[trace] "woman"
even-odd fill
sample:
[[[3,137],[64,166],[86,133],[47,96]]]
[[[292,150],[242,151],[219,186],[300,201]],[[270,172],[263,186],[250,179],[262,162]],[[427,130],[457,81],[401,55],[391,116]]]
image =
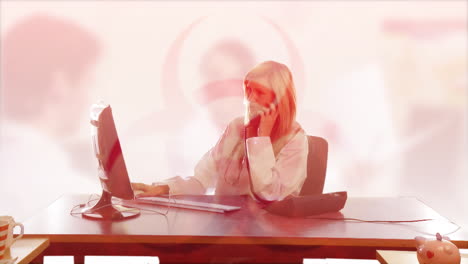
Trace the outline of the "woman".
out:
[[[266,61],[253,68],[246,76],[244,80],[244,100],[246,108],[244,117],[237,118],[230,123],[217,143],[210,151],[205,154],[196,166],[194,176],[186,178],[177,177],[152,185],[148,185],[140,183],[131,183],[134,191],[142,191],[139,197],[167,194],[203,194],[209,188],[215,187],[215,195],[240,195],[249,194],[259,200],[266,201],[272,201],[281,200],[291,195],[298,196],[306,177],[308,147],[307,138],[303,130],[295,120],[296,110],[296,100],[294,84],[291,73],[285,65],[272,61]]]

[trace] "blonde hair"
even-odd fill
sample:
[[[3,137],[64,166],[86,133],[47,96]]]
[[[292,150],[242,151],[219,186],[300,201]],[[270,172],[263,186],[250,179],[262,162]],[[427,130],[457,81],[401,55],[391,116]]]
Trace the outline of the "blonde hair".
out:
[[[275,95],[275,100],[274,102],[277,106],[278,115],[270,135],[273,150],[276,157],[282,148],[287,142],[293,131],[291,131],[295,121],[296,109],[296,100],[295,89],[291,73],[286,65],[272,61],[266,61],[259,64],[246,74],[244,81],[245,85],[249,81],[260,83],[273,91]],[[230,162],[219,163],[218,169],[224,176],[226,182],[233,185],[238,183],[242,169],[243,163],[245,159],[245,141],[241,139],[231,144],[226,144],[226,148],[223,156],[229,159]],[[244,93],[246,98],[250,97],[248,95],[244,86]],[[237,169],[232,168],[237,167]]]
[[[244,83],[247,81],[259,82],[264,84],[274,92],[275,96],[275,103],[277,106],[278,116],[273,127],[270,137],[272,142],[275,142],[283,136],[287,135],[290,131],[294,123],[296,115],[296,95],[295,88],[291,72],[286,65],[273,61],[265,61],[256,66],[245,76]],[[244,86],[244,92],[247,97],[246,91]]]

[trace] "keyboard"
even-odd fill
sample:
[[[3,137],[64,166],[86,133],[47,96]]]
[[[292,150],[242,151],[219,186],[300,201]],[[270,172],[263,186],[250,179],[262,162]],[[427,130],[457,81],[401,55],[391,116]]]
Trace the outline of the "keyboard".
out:
[[[139,198],[134,198],[136,203],[157,205],[164,206],[168,206],[177,208],[181,208],[197,210],[210,212],[223,213],[239,210],[242,207],[213,203],[202,202],[186,200],[174,198],[162,197],[141,197]]]

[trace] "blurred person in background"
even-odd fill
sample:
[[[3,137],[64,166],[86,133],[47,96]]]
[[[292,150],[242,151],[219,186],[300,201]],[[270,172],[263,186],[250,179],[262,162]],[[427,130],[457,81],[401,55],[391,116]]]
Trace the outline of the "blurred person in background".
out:
[[[0,202],[0,211],[5,214],[14,216],[18,221],[22,221],[39,209],[44,208],[65,192],[82,191],[88,193],[100,186],[94,173],[90,175],[80,173],[72,162],[92,158],[91,139],[86,146],[86,157],[71,157],[76,153],[71,146],[72,139],[78,131],[89,104],[87,98],[89,92],[88,87],[92,70],[100,52],[98,41],[94,35],[73,22],[42,14],[26,17],[9,28],[1,38],[1,75],[2,109],[0,151],[0,161],[1,179],[0,192],[3,198]]]

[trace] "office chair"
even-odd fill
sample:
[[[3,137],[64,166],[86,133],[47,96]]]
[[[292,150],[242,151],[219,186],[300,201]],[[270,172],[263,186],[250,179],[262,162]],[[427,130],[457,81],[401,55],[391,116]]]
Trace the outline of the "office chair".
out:
[[[339,212],[344,206],[347,199],[347,191],[323,194],[326,173],[328,153],[328,143],[324,138],[312,136],[307,136],[308,140],[308,146],[309,150],[307,162],[307,175],[299,196],[279,201],[272,202],[265,207],[268,212],[289,217],[304,217],[326,213]]]
[[[307,163],[307,176],[300,193],[300,196],[322,194],[324,186],[326,175],[328,152],[328,142],[324,138],[312,136],[307,136],[308,140],[308,150],[309,148]]]

